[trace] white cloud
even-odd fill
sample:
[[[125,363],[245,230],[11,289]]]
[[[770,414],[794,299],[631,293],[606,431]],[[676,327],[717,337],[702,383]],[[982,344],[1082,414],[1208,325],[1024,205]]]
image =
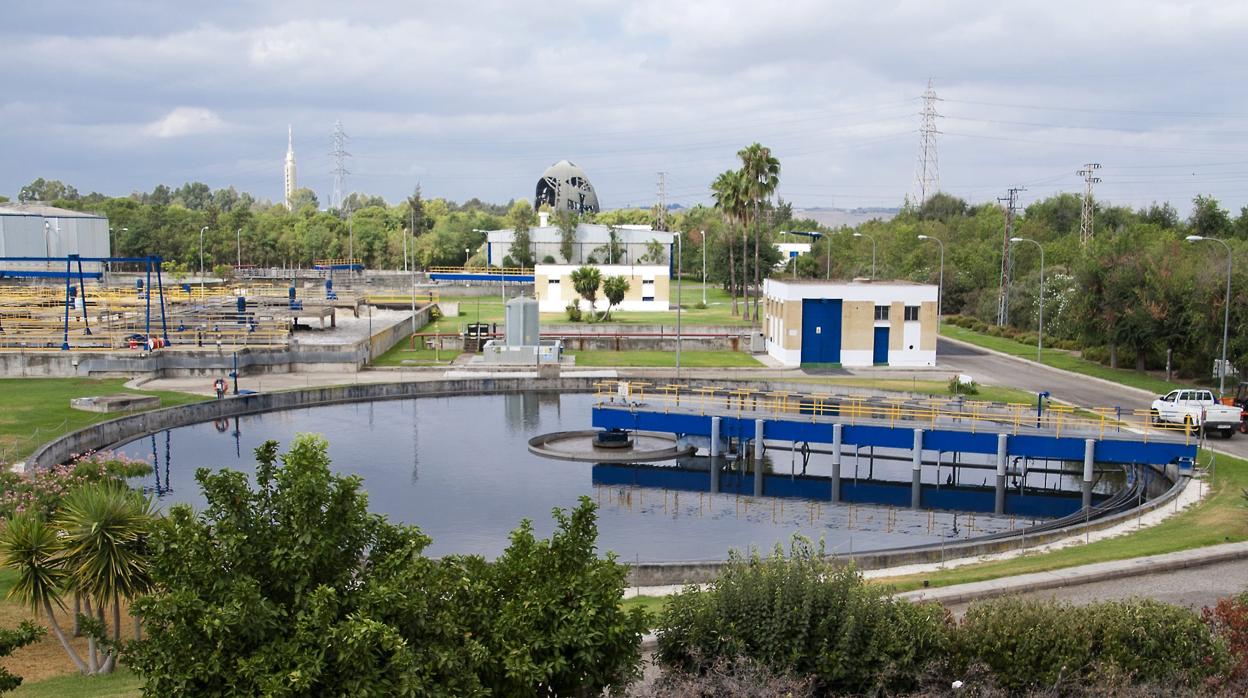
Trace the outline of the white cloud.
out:
[[[220,131],[225,127],[225,123],[218,114],[211,110],[204,108],[179,106],[160,119],[145,126],[143,130],[145,134],[159,138],[176,138],[186,136],[200,135]]]

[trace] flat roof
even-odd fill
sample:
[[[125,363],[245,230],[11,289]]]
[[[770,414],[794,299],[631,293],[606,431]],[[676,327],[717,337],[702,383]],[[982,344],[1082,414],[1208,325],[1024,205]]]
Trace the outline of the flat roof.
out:
[[[936,284],[923,283],[906,280],[886,280],[854,279],[850,280],[836,279],[831,280],[812,278],[787,278],[771,277],[766,280],[772,283],[794,285],[817,285],[840,286],[848,285],[863,286],[936,286]]]
[[[15,215],[40,216],[50,218],[97,218],[102,219],[106,217],[92,213],[61,208],[37,202],[26,203],[22,202],[0,204],[0,215]]]

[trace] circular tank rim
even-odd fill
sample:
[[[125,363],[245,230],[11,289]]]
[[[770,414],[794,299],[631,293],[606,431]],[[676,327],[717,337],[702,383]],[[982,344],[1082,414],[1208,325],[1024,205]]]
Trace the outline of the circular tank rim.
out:
[[[39,447],[23,465],[24,474],[69,460],[74,454],[109,448],[164,430],[231,417],[327,405],[417,398],[500,394],[520,392],[595,392],[601,377],[566,377],[552,378],[472,378],[429,381],[353,384],[244,395],[168,407],[114,418],[65,434]],[[865,569],[880,569],[909,564],[930,563],[1000,552],[1042,545],[1088,531],[1104,529],[1168,503],[1181,492],[1191,477],[1182,474],[1165,493],[1131,509],[1082,523],[1031,535],[1021,528],[1018,535],[991,539],[976,537],[948,544],[938,543],[829,557]],[[721,560],[693,560],[673,562],[640,562],[629,564],[629,586],[671,585],[710,582],[727,563]],[[728,381],[757,387],[774,383],[769,381]]]

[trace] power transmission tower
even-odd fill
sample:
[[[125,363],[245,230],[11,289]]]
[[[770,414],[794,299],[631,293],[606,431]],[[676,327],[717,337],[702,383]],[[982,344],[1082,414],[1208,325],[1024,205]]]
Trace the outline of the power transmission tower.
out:
[[[667,227],[666,219],[667,213],[667,206],[665,182],[665,178],[666,172],[660,171],[658,174],[658,222],[659,230],[666,231]]]
[[[1081,242],[1085,246],[1091,241],[1093,234],[1093,185],[1102,181],[1099,177],[1094,176],[1095,172],[1101,168],[1100,163],[1087,163],[1076,173],[1084,178],[1085,188],[1082,205],[1081,226]]]
[[[918,204],[921,208],[928,196],[939,191],[939,173],[936,137],[939,133],[936,124],[936,119],[941,116],[936,110],[936,102],[939,100],[929,77],[928,85],[922,97],[923,105],[921,112],[920,139],[920,146],[916,176],[918,189]]]
[[[345,196],[345,179],[349,172],[346,168],[346,160],[351,154],[345,150],[348,137],[343,128],[341,120],[335,122],[330,155],[333,159],[334,167],[332,171],[333,177],[333,189],[330,200],[330,208],[341,209]]]
[[[1009,291],[1011,258],[1010,251],[1010,239],[1013,234],[1013,226],[1017,208],[1018,193],[1026,190],[1021,187],[1014,187],[1007,190],[1007,197],[998,198],[999,202],[1005,204],[1006,210],[1005,224],[1003,234],[1003,246],[998,309],[997,325],[1002,326],[1009,322]]]

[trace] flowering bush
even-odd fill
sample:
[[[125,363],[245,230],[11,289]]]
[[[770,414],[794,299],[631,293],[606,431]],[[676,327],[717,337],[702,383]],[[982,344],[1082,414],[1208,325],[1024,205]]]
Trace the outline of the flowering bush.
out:
[[[25,511],[34,511],[42,513],[46,520],[52,517],[64,496],[82,484],[111,480],[121,481],[151,472],[151,466],[145,461],[131,458],[121,453],[105,451],[93,451],[82,454],[74,454],[69,463],[38,471],[32,477],[25,477],[7,470],[0,476],[0,517],[7,518]]]

